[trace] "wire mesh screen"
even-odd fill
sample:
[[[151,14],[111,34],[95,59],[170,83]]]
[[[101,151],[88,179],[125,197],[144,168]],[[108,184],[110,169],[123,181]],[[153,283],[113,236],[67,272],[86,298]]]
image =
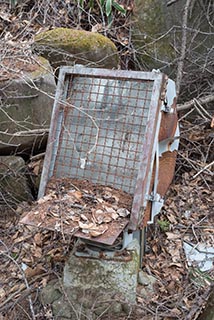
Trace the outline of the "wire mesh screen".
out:
[[[81,66],[61,68],[51,123],[49,138],[39,192],[39,197],[44,195],[47,183],[51,177],[60,178],[72,178],[89,181],[96,184],[115,187],[131,194],[139,193],[135,197],[133,210],[138,211],[143,201],[142,187],[146,182],[154,158],[155,146],[154,138],[157,140],[159,109],[159,100],[163,79],[162,74],[86,68]]]
[[[59,138],[58,148],[55,152],[54,173],[54,177],[70,177],[90,180],[95,183],[112,186],[130,193],[134,193],[141,155],[143,151],[142,148],[150,106],[153,83],[152,81],[143,81],[137,80],[133,81],[110,79],[82,76],[76,76],[70,80],[64,112],[61,124],[58,128],[56,133]]]

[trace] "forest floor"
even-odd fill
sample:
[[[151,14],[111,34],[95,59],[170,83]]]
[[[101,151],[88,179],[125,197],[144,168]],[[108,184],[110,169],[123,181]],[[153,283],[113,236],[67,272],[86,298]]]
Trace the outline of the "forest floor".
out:
[[[212,130],[207,121],[198,119],[195,124],[183,120],[180,125],[181,131],[180,149],[178,155],[174,182],[172,184],[168,192],[163,210],[158,216],[155,224],[148,227],[147,246],[141,269],[156,280],[152,291],[148,291],[148,296],[141,295],[142,286],[138,287],[137,303],[131,310],[129,315],[122,314],[114,319],[181,319],[190,320],[197,319],[205,305],[211,291],[214,278],[214,267],[204,271],[202,265],[188,261],[184,248],[184,243],[190,244],[197,250],[198,246],[202,244],[209,248],[214,248],[214,243],[213,178],[210,168],[205,169],[203,157],[210,157],[209,147],[214,139]],[[28,204],[22,203],[18,209],[15,217],[1,219],[0,240],[1,258],[0,316],[2,320],[27,319],[32,319],[32,309],[37,319],[54,319],[51,315],[51,306],[46,306],[41,303],[38,295],[50,280],[61,278],[65,261],[75,242],[74,238],[64,235],[59,232],[40,229],[19,224],[19,220],[22,216],[22,212],[27,210]],[[105,313],[101,319],[108,319],[109,315]],[[34,162],[34,168],[38,165]]]

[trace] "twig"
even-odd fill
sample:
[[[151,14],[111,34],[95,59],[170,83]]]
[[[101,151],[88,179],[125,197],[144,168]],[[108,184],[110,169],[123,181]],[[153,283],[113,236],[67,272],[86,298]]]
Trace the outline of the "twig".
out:
[[[179,119],[178,121],[180,122],[184,119],[194,111],[194,108],[191,109],[191,110],[186,113],[180,118]]]
[[[179,0],[171,0],[167,2],[167,6],[169,6],[177,2]]]
[[[23,136],[38,135],[44,135],[44,134],[49,132],[49,128],[44,128],[40,129],[35,129],[24,131],[19,131],[12,134],[14,136]]]
[[[17,304],[17,305],[27,317],[29,320],[31,320],[31,318],[27,311],[24,309],[24,306],[23,308],[21,304]]]
[[[192,107],[194,107],[195,99],[195,98],[183,104],[178,104],[177,107],[177,111],[180,111],[188,109]],[[213,102],[214,100],[214,94],[210,94],[212,95],[208,95],[197,99],[198,102],[202,105]]]
[[[194,98],[196,105],[197,103],[197,108],[201,109],[200,110],[201,113],[202,111],[203,115],[201,115],[207,119],[210,118],[208,119],[212,120],[212,117],[201,104],[199,100],[195,99]]]
[[[38,154],[30,157],[30,161],[36,161],[44,158],[45,154],[45,152]]]
[[[194,179],[204,171],[213,165],[214,165],[214,161],[213,161],[207,165],[203,168],[197,173],[193,176],[193,180]],[[212,174],[213,176],[213,172],[209,172]]]
[[[26,291],[22,294],[24,294],[24,297],[29,295],[29,293],[31,293],[35,291],[37,289],[33,288],[35,289],[26,290],[23,287],[20,288],[14,292],[10,294],[10,296],[4,301],[0,304],[0,312],[1,312],[8,306],[4,306],[7,304],[17,295],[24,291],[24,290]],[[49,275],[49,272],[45,273],[44,273],[37,276],[32,280],[28,283],[31,285],[39,280],[41,279],[39,278],[43,278],[47,275]],[[20,298],[17,298],[18,302]]]

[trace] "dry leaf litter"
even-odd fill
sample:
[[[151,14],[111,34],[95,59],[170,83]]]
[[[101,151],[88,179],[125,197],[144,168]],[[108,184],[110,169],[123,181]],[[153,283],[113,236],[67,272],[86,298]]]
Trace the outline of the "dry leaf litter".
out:
[[[88,181],[71,179],[66,178],[62,179],[56,179],[52,178],[47,187],[46,195],[38,200],[33,207],[29,214],[36,227],[46,227],[59,232],[72,234],[79,230],[91,238],[97,237],[112,229],[114,224],[121,224],[123,227],[124,221],[122,220],[130,215],[132,196],[125,192],[106,186],[94,185]]]

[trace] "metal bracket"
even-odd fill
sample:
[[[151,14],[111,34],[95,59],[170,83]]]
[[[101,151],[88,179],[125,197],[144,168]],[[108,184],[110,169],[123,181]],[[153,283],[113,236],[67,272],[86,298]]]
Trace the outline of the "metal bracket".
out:
[[[164,202],[163,196],[162,198],[161,195],[157,193],[152,192],[149,196],[148,194],[148,200],[152,202],[151,219],[151,220],[146,223],[151,224],[154,222],[154,218],[160,211],[163,206]]]
[[[174,111],[174,109],[173,108],[169,106],[167,99],[166,97],[164,101],[163,100],[163,105],[161,107],[161,111],[163,111],[163,112],[172,114]]]
[[[152,202],[161,202],[159,201],[163,198],[157,193],[151,192],[151,194],[148,194],[146,198],[148,198],[146,199]]]

